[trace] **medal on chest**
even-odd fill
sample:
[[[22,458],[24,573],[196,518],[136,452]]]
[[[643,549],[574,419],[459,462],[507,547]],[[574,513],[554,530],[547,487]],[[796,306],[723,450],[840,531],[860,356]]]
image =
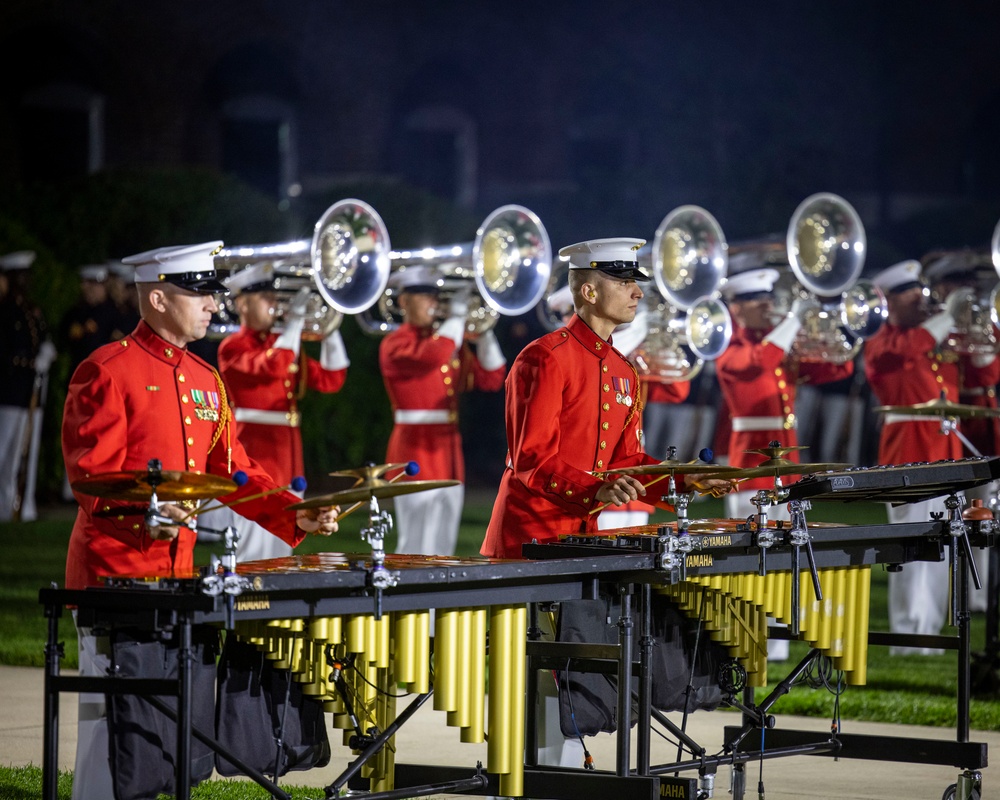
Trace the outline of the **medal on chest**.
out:
[[[617,403],[624,406],[629,407],[634,403],[631,394],[631,379],[620,377],[612,377],[612,381],[616,394],[615,398]]]
[[[205,421],[218,422],[220,404],[218,392],[212,391],[192,390],[191,393],[192,400],[195,406],[195,414],[198,419]]]

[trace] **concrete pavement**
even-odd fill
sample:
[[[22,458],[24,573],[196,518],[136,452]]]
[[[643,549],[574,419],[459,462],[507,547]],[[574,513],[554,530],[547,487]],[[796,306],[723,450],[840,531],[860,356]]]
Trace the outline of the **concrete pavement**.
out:
[[[959,770],[949,767],[809,756],[796,756],[765,761],[762,769],[767,798],[834,798],[838,800],[939,799],[947,786],[955,782]],[[0,764],[41,766],[43,751],[43,671],[38,668],[0,667]],[[475,767],[477,760],[486,763],[486,745],[460,744],[458,730],[446,727],[446,714],[433,711],[427,702],[397,734],[397,762]],[[723,726],[739,724],[737,715],[727,712],[700,712],[689,717],[686,731],[712,754],[721,748]],[[339,731],[331,735],[334,756],[328,768],[289,774],[281,783],[322,787],[330,785],[352,759],[351,752],[341,745]],[[843,733],[954,740],[954,732],[947,729],[844,721]],[[59,768],[72,770],[75,756],[77,699],[73,694],[60,695]],[[604,734],[586,740],[598,770],[615,770],[615,736]],[[778,728],[829,732],[829,721],[818,718],[778,717]],[[672,763],[676,757],[676,747],[654,735],[652,763]],[[1000,753],[1000,732],[972,732],[971,741],[986,742],[993,753]],[[758,762],[747,767],[747,798],[756,797],[760,766]],[[715,798],[728,798],[729,768],[721,768],[716,781]],[[990,769],[984,770],[984,797],[995,796],[994,779]],[[679,724],[679,714],[669,716]]]

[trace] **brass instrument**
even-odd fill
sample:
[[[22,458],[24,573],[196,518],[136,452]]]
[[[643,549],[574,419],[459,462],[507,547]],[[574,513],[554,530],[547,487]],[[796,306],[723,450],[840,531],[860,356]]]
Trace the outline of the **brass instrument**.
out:
[[[846,363],[857,355],[863,342],[878,330],[887,317],[887,306],[883,292],[869,282],[858,280],[864,265],[867,243],[864,227],[856,211],[843,197],[830,193],[818,193],[808,197],[800,203],[790,219],[783,241],[775,237],[732,246],[732,255],[755,254],[767,265],[778,269],[780,276],[775,288],[775,321],[785,318],[795,297],[816,298],[817,306],[806,312],[790,354],[802,362]]]
[[[921,257],[922,267],[930,273],[935,266],[946,260],[951,271],[969,273],[975,277],[969,284],[954,288],[947,300],[955,322],[941,346],[945,349],[961,354],[980,355],[997,353],[1000,349],[996,328],[1000,323],[1000,287],[995,273],[1000,273],[1000,253],[995,248],[1000,247],[1000,223],[993,235],[992,254],[980,249],[967,248],[952,250],[936,250]],[[930,290],[931,305],[942,309],[946,298],[938,296]]]
[[[225,248],[214,257],[217,269],[231,272],[259,264],[269,265],[276,297],[274,331],[280,331],[291,300],[303,286],[312,290],[308,300],[303,339],[321,340],[338,327],[344,314],[358,314],[371,306],[384,291],[390,272],[390,241],[385,225],[375,210],[362,200],[344,199],[329,207],[315,224],[312,239],[270,244],[248,245]],[[227,299],[210,328],[210,335],[218,339],[238,328],[238,320],[232,303]]]
[[[684,205],[668,213],[658,227],[652,245],[638,252],[639,264],[649,268],[661,294],[659,299],[646,294],[648,331],[644,341],[630,355],[641,377],[662,382],[689,381],[700,372],[706,360],[714,360],[727,348],[732,334],[732,323],[728,308],[714,295],[726,274],[728,263],[728,246],[720,225],[708,211],[695,205]]]
[[[517,316],[533,308],[543,296],[551,273],[552,253],[548,235],[539,218],[530,210],[518,205],[506,205],[496,209],[487,216],[477,231],[474,242],[392,252],[390,258],[393,275],[412,267],[429,267],[435,272],[440,290],[439,316],[448,317],[449,299],[458,292],[467,292],[474,286],[475,290],[470,293],[466,327],[470,333],[482,333],[493,328],[501,316]],[[391,285],[381,293],[374,308],[357,318],[364,331],[373,335],[383,335],[397,328],[401,318],[396,303],[396,291]]]

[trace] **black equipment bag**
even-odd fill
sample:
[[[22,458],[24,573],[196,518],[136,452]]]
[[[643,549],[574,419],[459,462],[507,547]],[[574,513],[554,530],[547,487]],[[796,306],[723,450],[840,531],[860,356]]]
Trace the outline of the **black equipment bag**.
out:
[[[109,733],[109,753],[115,800],[154,800],[161,794],[175,794],[177,725],[139,694],[110,694],[106,696]],[[178,647],[176,639],[165,641],[151,633],[116,628],[110,635],[112,672],[117,678],[178,679]],[[212,731],[218,634],[214,629],[194,628],[192,651],[192,727],[207,733]],[[193,786],[211,776],[213,768],[213,754],[208,747],[192,737],[190,774]],[[179,699],[174,696],[160,696],[156,698],[176,713]]]
[[[305,770],[328,765],[331,755],[322,702],[303,693],[301,684],[294,680],[290,670],[277,669],[254,645],[237,640],[236,636],[227,636],[219,666],[218,704],[216,711],[216,733],[219,744],[254,769],[277,778],[291,770]],[[235,766],[219,754],[216,759],[216,768],[221,775],[230,776],[242,774]],[[275,762],[280,748],[281,753],[277,773]]]
[[[665,596],[654,593],[651,600],[653,649],[650,666],[652,673],[652,706],[661,712],[717,709],[723,698],[718,682],[719,666],[730,659],[723,646],[711,640],[706,630],[697,631],[698,622],[687,617]],[[568,737],[587,736],[617,730],[617,677],[602,674],[573,671],[567,668],[556,672],[555,676],[559,690],[561,732]],[[560,603],[556,641],[598,644],[619,644],[618,622],[621,602],[611,599],[573,601]],[[633,640],[633,660],[638,660],[640,643],[637,628]],[[633,713],[630,726],[637,721]]]

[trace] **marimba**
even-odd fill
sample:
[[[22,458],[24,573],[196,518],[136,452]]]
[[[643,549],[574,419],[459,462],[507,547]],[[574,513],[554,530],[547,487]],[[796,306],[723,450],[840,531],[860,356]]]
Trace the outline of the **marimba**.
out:
[[[721,764],[741,765],[763,755],[741,747],[746,731],[736,731],[731,753],[655,767],[649,763],[650,706],[643,696],[649,665],[632,657],[633,620],[639,618],[638,637],[644,637],[644,615],[652,592],[665,592],[706,622],[759,684],[762,674],[763,616],[783,616],[858,683],[864,680],[867,575],[872,565],[938,559],[955,550],[955,532],[947,519],[921,523],[856,526],[807,526],[825,606],[817,607],[809,593],[810,572],[804,571],[797,618],[783,604],[792,594],[803,547],[793,541],[792,528],[776,523],[762,531],[738,521],[693,522],[684,532],[668,525],[640,531],[626,530],[524,546],[525,560],[463,559],[387,556],[382,565],[396,576],[395,584],[375,591],[368,558],[328,553],[239,565],[239,594],[218,593],[216,574],[113,579],[103,587],[78,591],[43,589],[39,596],[49,618],[45,684],[45,796],[54,798],[59,693],[63,691],[104,691],[98,679],[59,675],[58,619],[64,606],[76,606],[80,625],[181,631],[181,647],[190,646],[192,627],[233,625],[232,633],[257,647],[279,668],[292,670],[306,693],[323,701],[345,729],[352,723],[323,666],[326,655],[358,665],[349,690],[364,716],[382,731],[389,727],[397,712],[384,690],[401,682],[420,696],[433,687],[436,703],[468,743],[490,738],[486,775],[466,768],[399,765],[388,752],[372,752],[361,775],[375,793],[420,786],[430,776],[440,792],[585,798],[615,795],[653,800],[669,788],[670,796],[695,797],[697,779],[680,777],[683,772],[712,770]],[[618,762],[614,776],[525,768],[524,751],[532,765],[532,702],[525,717],[525,696],[532,696],[532,670],[542,668],[561,643],[534,643],[526,617],[532,604],[597,598],[610,592],[623,598],[620,640],[615,652],[620,720],[630,717],[634,684],[640,689],[637,769],[630,768],[628,726],[618,729]],[[178,696],[177,795],[189,797],[190,779],[182,755],[190,749],[191,687],[183,655],[177,682],[160,682],[155,693]],[[767,755],[871,753],[871,743],[844,735],[799,741],[770,732]],[[977,770],[986,765],[985,745],[968,742],[968,686],[960,680],[959,742],[925,748],[942,762]],[[913,740],[902,739],[894,749],[880,742],[882,758],[902,761]],[[969,535],[975,544],[994,544],[992,528],[973,525]],[[427,644],[431,608],[435,614],[435,649],[431,657]],[[745,729],[762,723],[767,703]],[[489,680],[489,708],[483,709],[483,686]],[[118,679],[106,691],[131,691]],[[998,472],[1000,459],[993,459],[985,471]],[[488,663],[484,658],[487,626],[490,630]],[[970,481],[983,481],[978,464]]]

